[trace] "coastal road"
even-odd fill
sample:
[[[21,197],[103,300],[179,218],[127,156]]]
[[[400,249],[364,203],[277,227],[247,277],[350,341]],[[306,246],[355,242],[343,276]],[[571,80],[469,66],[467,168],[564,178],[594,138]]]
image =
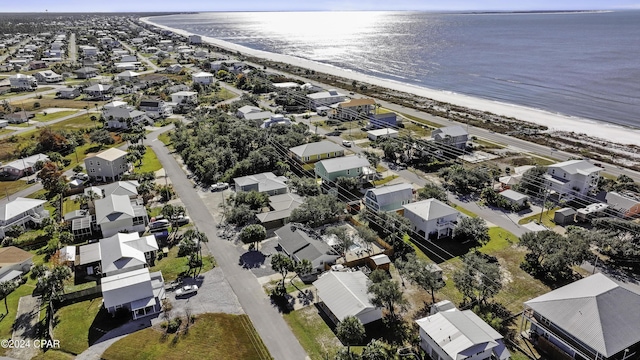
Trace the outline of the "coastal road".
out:
[[[76,35],[74,31],[69,37],[68,46],[68,61],[72,64],[76,63],[77,59],[77,52],[76,39]]]
[[[172,182],[176,193],[188,210],[189,215],[200,230],[207,234],[209,242],[204,244],[215,258],[218,265],[223,271],[227,280],[231,286],[246,314],[250,317],[254,326],[273,357],[277,359],[304,359],[308,358],[305,352],[281,315],[272,304],[254,275],[249,271],[238,265],[238,253],[236,247],[228,241],[220,239],[217,235],[214,218],[198,195],[192,184],[187,178],[181,167],[169,152],[162,142],[157,139],[160,132],[155,132],[147,135],[146,143],[152,147]]]
[[[159,70],[160,68],[152,62],[147,58],[141,55],[137,57],[142,60],[143,64],[144,63],[151,68],[154,72]],[[120,44],[128,51],[132,54],[136,54],[138,52],[137,51],[123,41],[120,41]]]

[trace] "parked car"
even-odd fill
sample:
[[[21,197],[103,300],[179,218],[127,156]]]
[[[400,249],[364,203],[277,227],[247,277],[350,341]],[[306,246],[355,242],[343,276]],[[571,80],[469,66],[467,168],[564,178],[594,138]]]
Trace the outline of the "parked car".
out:
[[[198,289],[198,286],[194,284],[195,285],[187,285],[180,287],[182,288],[177,289],[175,293],[176,297],[184,296],[189,294],[196,293],[197,293]]]
[[[188,224],[190,222],[190,218],[187,216],[182,216],[175,220],[175,224],[178,226],[180,226]]]
[[[352,146],[352,142],[351,141],[343,140],[342,145],[346,147],[350,147]]]
[[[229,184],[225,182],[218,182],[218,183],[211,185],[211,191],[216,192],[214,191],[219,191],[224,190],[229,188]]]
[[[149,228],[151,231],[164,229],[168,227],[169,227],[170,223],[168,220],[164,219],[160,220],[157,220],[153,222],[149,223]]]
[[[89,178],[88,174],[79,172],[80,173],[75,173],[72,177],[72,179],[76,179],[80,180],[85,181],[89,180]]]

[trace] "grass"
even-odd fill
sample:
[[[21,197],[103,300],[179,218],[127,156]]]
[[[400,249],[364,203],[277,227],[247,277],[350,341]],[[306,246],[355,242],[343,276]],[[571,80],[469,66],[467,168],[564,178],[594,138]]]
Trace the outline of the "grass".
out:
[[[146,151],[142,159],[141,166],[136,166],[134,169],[134,173],[141,173],[154,172],[160,170],[163,166],[150,146],[146,146]]]
[[[442,127],[442,125],[437,123],[426,120],[415,116],[409,115],[405,113],[398,113],[401,115],[406,118],[430,127],[434,128],[438,128]],[[407,125],[406,123],[405,126]]]
[[[554,164],[559,162],[559,160],[550,158],[535,156],[534,154],[533,158],[535,165],[542,166],[546,166]]]
[[[63,203],[63,214],[65,214],[72,211],[79,210],[80,210],[80,203],[73,200],[69,198],[65,198],[64,202]]]
[[[45,111],[37,113],[33,119],[31,120],[42,122],[46,122],[58,119],[67,116],[72,115],[77,113],[77,111],[76,110],[68,111],[60,111],[51,113],[47,113],[46,109]]]
[[[150,268],[150,272],[161,271],[166,282],[169,282],[174,280],[180,275],[187,272],[189,268],[188,265],[188,260],[186,256],[182,257],[177,257],[179,247],[175,246],[170,249],[168,255],[162,259],[156,262],[154,266]],[[203,256],[203,266],[201,272],[203,273],[212,269],[215,265],[215,259],[211,256]]]
[[[170,148],[171,148],[172,142],[170,138],[170,135],[171,131],[165,131],[158,136],[158,139],[166,146]]]
[[[0,195],[5,196],[12,195],[31,186],[30,184],[27,184],[27,182],[22,180],[17,180],[13,181],[0,181]]]
[[[463,207],[456,204],[452,204],[452,207],[462,213],[474,218],[477,217],[479,216]]]
[[[13,331],[13,324],[15,320],[20,297],[31,295],[35,288],[36,280],[29,279],[26,283],[20,286],[7,297],[8,312],[7,315],[2,317],[0,321],[0,339],[10,339]],[[4,348],[0,348],[0,355],[6,355],[6,352],[10,349]],[[2,314],[5,314],[4,304],[0,304]]]
[[[60,350],[74,354],[79,354],[89,347],[89,330],[102,305],[102,297],[90,300],[84,301],[62,307],[56,313],[57,322],[53,332],[53,338],[60,340]]]
[[[311,359],[324,359],[328,353],[332,359],[334,353],[338,351],[342,346],[340,342],[336,337],[331,329],[319,314],[316,306],[310,306],[283,315],[285,320],[300,343]]]
[[[554,228],[556,225],[554,221],[555,211],[558,209],[547,210],[543,211],[542,216],[542,225],[543,225],[550,229]],[[518,224],[522,225],[534,221],[539,223],[540,219],[540,213],[518,220]]]
[[[398,175],[392,175],[379,180],[372,181],[375,186],[380,186],[385,184],[399,177]]]
[[[491,149],[503,148],[507,147],[501,144],[489,141],[481,140],[482,139],[477,139],[472,141],[474,142],[474,143],[481,146],[483,150],[484,149]]]
[[[38,99],[34,98],[30,98],[19,101],[11,102],[12,106],[16,107],[24,107],[24,110],[28,111],[39,110],[34,108],[34,103],[39,102],[41,109],[48,108],[63,108],[84,109],[85,107],[89,109],[95,109],[97,103],[98,108],[102,107],[106,102],[104,101],[84,101],[80,100],[60,99],[50,99],[46,98]]]
[[[168,338],[163,338],[163,332],[149,328],[133,333],[111,345],[103,354],[102,358],[106,360],[135,359],[209,359],[214,358],[237,359],[272,359],[268,351],[246,315],[214,314],[204,314],[199,316],[186,334],[172,335]]]
[[[51,349],[36,356],[31,359],[34,360],[71,360],[75,359],[75,356],[66,353],[58,350],[55,350]]]
[[[0,96],[0,100],[3,100],[11,98],[15,96],[22,96],[30,94],[43,92],[54,89],[52,88],[54,87],[41,87],[43,88],[39,88],[32,92],[33,91],[15,92],[9,92]]]
[[[430,137],[432,131],[424,126],[413,123],[406,123],[404,129],[408,131],[409,131],[412,137],[416,137],[421,138]]]

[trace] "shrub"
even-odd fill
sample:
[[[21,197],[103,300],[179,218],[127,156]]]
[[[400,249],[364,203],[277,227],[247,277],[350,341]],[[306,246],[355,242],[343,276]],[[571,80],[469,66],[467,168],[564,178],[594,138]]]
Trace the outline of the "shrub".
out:
[[[167,332],[170,333],[174,333],[178,331],[182,323],[182,319],[177,317],[168,322],[167,327]]]

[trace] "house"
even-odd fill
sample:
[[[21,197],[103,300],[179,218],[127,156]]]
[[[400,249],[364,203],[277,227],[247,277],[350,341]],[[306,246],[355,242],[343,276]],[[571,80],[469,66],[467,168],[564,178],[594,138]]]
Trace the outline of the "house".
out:
[[[247,105],[240,107],[236,112],[236,116],[240,119],[244,119],[247,114],[254,113],[258,113],[264,111],[260,108],[255,106],[248,105]]]
[[[190,103],[197,104],[198,102],[197,92],[187,91],[180,91],[178,92],[172,93],[171,96],[172,102],[177,104],[184,103]]]
[[[521,332],[525,332],[538,349],[554,358],[602,360],[615,359],[637,359],[640,353],[640,333],[637,328],[640,323],[640,288],[635,284],[616,281],[601,273],[597,273],[525,302]]]
[[[353,99],[338,103],[329,114],[330,118],[346,121],[359,120],[367,118],[370,116],[372,111],[375,106],[375,100],[368,98],[363,98],[361,99]],[[315,95],[314,93],[309,95]]]
[[[192,74],[192,82],[197,83],[205,85],[213,84],[215,81],[213,74],[206,72],[197,72],[199,73]]]
[[[132,81],[136,79],[137,79],[140,74],[136,72],[130,70],[126,70],[116,75],[115,78],[117,80]]]
[[[522,207],[526,206],[527,201],[529,201],[529,196],[526,195],[515,191],[513,190],[508,189],[501,192],[498,195],[502,197],[507,200],[510,204],[520,207]]]
[[[89,79],[97,76],[99,72],[99,70],[95,68],[91,67],[84,67],[74,71],[78,79]]]
[[[374,141],[385,139],[398,138],[399,134],[400,133],[396,130],[387,128],[383,128],[381,129],[371,130],[367,131],[367,136],[369,140]]]
[[[123,173],[129,170],[129,166],[126,157],[127,153],[125,151],[115,148],[111,148],[97,154],[85,158],[84,163],[88,174],[93,180],[105,182],[111,182],[119,180]]]
[[[522,179],[524,173],[529,170],[536,166],[526,165],[524,166],[515,167],[510,175],[500,177],[498,180],[500,184],[500,189],[506,190],[511,188],[514,185],[519,184]]]
[[[365,182],[373,180],[376,174],[375,170],[371,168],[369,161],[364,157],[356,156],[347,156],[345,157],[321,160],[315,163],[315,175],[324,181],[331,182],[335,182],[338,177],[343,177],[358,178],[361,182]]]
[[[270,119],[274,114],[272,112],[268,111],[261,111],[259,112],[254,112],[246,114],[244,117],[245,120],[254,121],[262,121]]]
[[[48,66],[46,62],[41,60],[35,60],[29,63],[29,70],[35,70],[42,69],[46,69]]]
[[[158,248],[159,248],[154,235],[150,235],[141,237],[136,233],[117,233],[109,238],[104,238],[99,241],[100,253],[101,271],[104,277],[115,275],[130,271],[146,268],[154,265]]]
[[[98,51],[98,50],[96,47],[92,46],[80,46],[80,50],[81,50],[85,57],[93,57],[97,55]]]
[[[586,206],[577,210],[576,221],[583,222],[590,222],[594,218],[600,216],[604,215],[597,215],[603,212],[608,208],[608,205],[604,203],[594,203]]]
[[[416,320],[416,322],[420,329],[420,346],[432,359],[449,360],[465,359],[482,360],[508,360],[511,356],[504,342],[503,336],[470,310],[461,311],[454,307],[446,306],[447,310],[438,312],[432,315]]]
[[[434,238],[440,238],[444,236],[450,236],[457,222],[460,213],[448,205],[436,199],[433,198],[425,200],[403,205],[405,218],[409,219],[415,231],[426,239]]]
[[[321,160],[344,156],[344,148],[333,142],[328,140],[324,140],[319,142],[309,143],[294,147],[289,149],[289,156],[294,159],[303,164],[315,162]]]
[[[575,209],[571,208],[562,208],[564,209],[557,210],[555,211],[554,216],[554,222],[558,225],[570,225],[575,223],[576,212]]]
[[[34,75],[38,82],[43,83],[55,83],[63,81],[63,77],[53,71],[48,70],[46,71],[41,71],[34,74]]]
[[[84,194],[88,196],[91,191],[99,198],[103,198],[112,195],[125,195],[132,199],[136,199],[138,196],[138,192],[137,187],[139,186],[139,182],[134,180],[128,180],[124,181],[119,181],[104,185],[88,187],[84,189]]]
[[[189,35],[188,40],[189,44],[200,44],[202,43],[202,39],[200,35]]]
[[[320,92],[323,90],[322,87],[310,83],[307,83],[300,85],[300,88],[308,92],[309,93],[315,93]]]
[[[112,195],[95,201],[96,223],[101,229],[103,237],[109,237],[119,232],[125,231],[128,232],[144,232],[145,228],[149,221],[145,207],[138,200],[131,200],[127,195]]]
[[[36,78],[32,76],[28,75],[20,74],[17,74],[9,76],[9,80],[10,86],[12,91],[33,91],[37,89],[38,83]]]
[[[255,191],[272,195],[285,194],[288,190],[287,183],[287,178],[283,176],[277,176],[271,172],[267,172],[259,174],[251,175],[242,177],[234,178],[235,190],[236,192],[245,191]]]
[[[61,99],[74,99],[80,96],[82,91],[78,88],[62,88],[57,91],[56,96]]]
[[[106,121],[106,126],[112,129],[116,128],[123,129],[128,129],[130,126],[144,123],[150,121],[145,112],[137,110],[123,101],[115,101],[104,105],[103,109],[102,116]]]
[[[283,115],[281,114],[272,114],[269,119],[264,120],[262,124],[261,123],[261,128],[265,129],[270,127],[274,125],[281,125],[290,126],[291,124],[291,120]],[[250,116],[251,114],[247,115]]]
[[[14,246],[9,246],[0,248],[0,283],[15,280],[25,273],[29,272],[33,263],[33,254],[30,253]]]
[[[162,301],[166,296],[164,288],[164,279],[160,271],[151,273],[145,268],[103,278],[101,282],[101,286],[103,298],[103,304],[105,308],[110,314],[114,314],[120,309],[124,309],[132,314],[134,320],[148,315],[152,315],[158,313],[162,310]]]
[[[328,106],[342,102],[346,101],[346,95],[339,93],[335,90],[330,90],[326,92],[319,92],[306,95],[308,103],[308,107],[312,110],[317,110],[315,109],[321,106]]]
[[[25,176],[36,173],[34,167],[38,161],[45,162],[50,158],[46,155],[40,153],[31,156],[20,159],[15,160],[4,165],[0,169],[6,176],[14,179],[18,179]]]
[[[146,115],[151,118],[164,118],[168,117],[173,114],[172,107],[162,100],[152,99],[144,99],[140,101],[139,109],[145,112]]]
[[[184,67],[182,65],[178,64],[171,64],[165,69],[168,73],[173,74],[177,74],[181,72]]]
[[[302,226],[292,224],[288,224],[275,231],[275,234],[278,238],[278,242],[284,253],[297,263],[304,259],[309,260],[312,264],[313,271],[316,273],[321,273],[334,264],[339,255],[326,243],[320,239],[312,238]]]
[[[399,184],[384,186],[377,188],[367,189],[364,198],[365,206],[369,209],[376,212],[380,211],[385,212],[402,210],[404,205],[411,203],[414,199],[414,190],[411,184],[403,183]]]
[[[256,217],[263,226],[267,229],[272,229],[277,227],[281,227],[288,223],[292,211],[304,203],[304,198],[294,193],[286,193],[282,194],[269,196],[269,203],[270,211],[256,214]]]
[[[92,98],[96,100],[107,100],[111,98],[110,94],[112,86],[107,84],[96,84],[91,86],[87,87],[83,90],[83,93]]]
[[[138,79],[138,83],[142,86],[147,87],[161,85],[165,84],[169,82],[169,78],[161,74],[151,73],[149,74],[140,74],[137,79]]]
[[[462,150],[466,149],[466,145],[468,140],[468,133],[463,127],[458,125],[453,125],[455,126],[450,126],[436,129],[431,132],[431,139],[436,142],[445,144]]]
[[[560,197],[571,196],[575,193],[585,195],[596,189],[599,178],[599,172],[603,169],[585,160],[571,160],[560,163],[547,166],[547,172],[544,176],[547,187],[550,191],[557,193]]]
[[[620,214],[625,217],[633,217],[640,214],[640,195],[631,192],[625,193],[612,192],[608,192],[605,197],[606,201],[610,208],[614,210]]]
[[[49,217],[49,211],[45,210],[44,209],[45,200],[17,197],[17,198],[0,206],[0,237],[3,238],[6,236],[6,232],[13,226],[20,226],[24,228],[31,223],[40,224],[42,220]]]
[[[120,59],[120,63],[137,62],[138,62],[138,59],[136,55],[123,54]]]
[[[371,323],[382,319],[382,310],[372,304],[367,289],[368,278],[362,271],[348,272],[328,271],[312,283],[316,287],[318,296],[320,301],[319,306],[332,321],[337,325],[346,317],[351,316],[358,318],[363,325]]]
[[[226,60],[217,60],[209,63],[209,66],[210,70],[216,72],[222,69],[226,69],[226,65],[225,64]]]
[[[369,118],[369,123],[367,128],[372,129],[387,128],[391,127],[392,128],[397,126],[397,117],[396,113],[392,112],[387,112],[389,113],[371,114]]]
[[[3,118],[10,124],[18,124],[28,122],[31,117],[32,119],[33,115],[31,114],[27,114],[26,112],[22,111],[23,112],[11,113],[2,115]]]

